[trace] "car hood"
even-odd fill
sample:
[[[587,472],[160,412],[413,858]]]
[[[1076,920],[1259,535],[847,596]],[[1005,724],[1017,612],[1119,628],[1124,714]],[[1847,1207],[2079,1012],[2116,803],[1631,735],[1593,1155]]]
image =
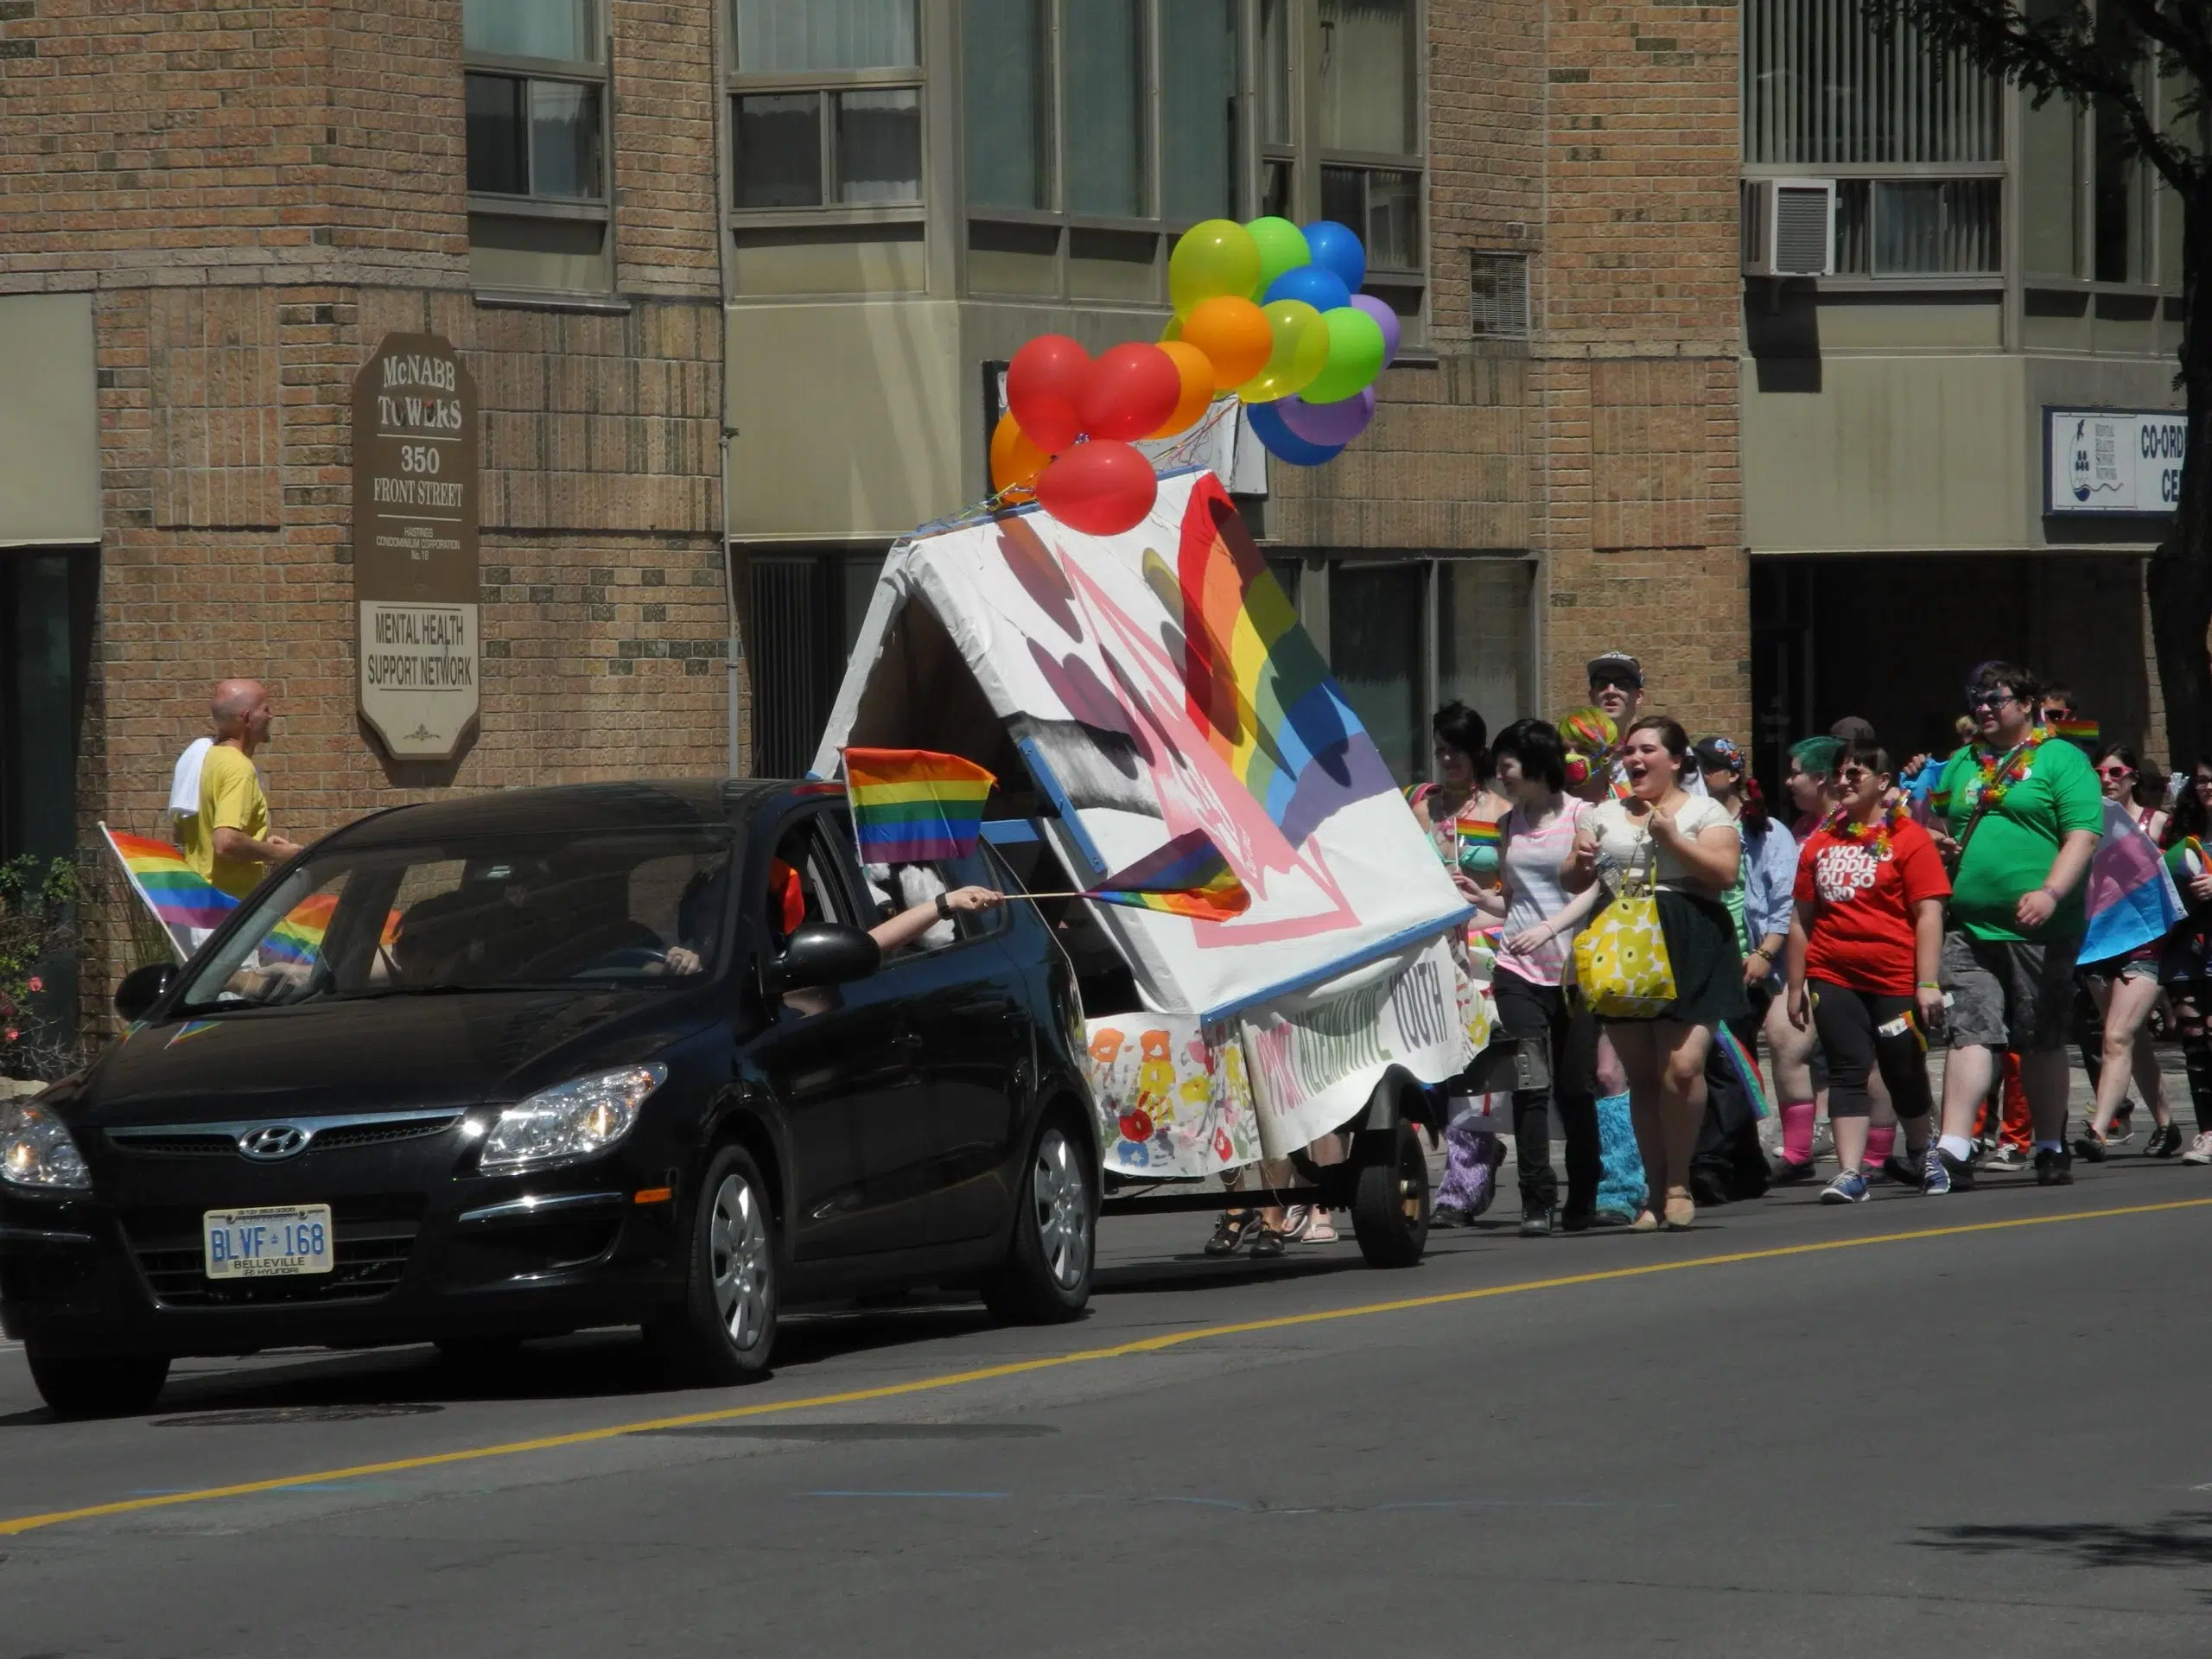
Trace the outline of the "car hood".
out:
[[[567,1078],[647,1058],[703,1022],[707,1014],[696,996],[658,991],[486,992],[431,997],[398,996],[224,1014],[210,1019],[165,1021],[139,1029],[106,1052],[60,1106],[69,1121],[99,1127],[449,1106],[509,1100]]]

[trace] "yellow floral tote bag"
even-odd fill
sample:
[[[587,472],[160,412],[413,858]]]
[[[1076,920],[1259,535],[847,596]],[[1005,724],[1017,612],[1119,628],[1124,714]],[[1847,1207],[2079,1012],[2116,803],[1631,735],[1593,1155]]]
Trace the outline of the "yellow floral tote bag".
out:
[[[1675,999],[1676,987],[1662,931],[1656,901],[1641,883],[1616,895],[1580,933],[1574,945],[1575,975],[1586,1005],[1601,1018],[1652,1018],[1664,1014]]]

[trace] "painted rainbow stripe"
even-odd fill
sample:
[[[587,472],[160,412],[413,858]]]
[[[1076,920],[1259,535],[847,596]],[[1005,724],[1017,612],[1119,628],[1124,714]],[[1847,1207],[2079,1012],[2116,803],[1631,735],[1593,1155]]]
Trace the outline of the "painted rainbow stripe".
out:
[[[111,846],[150,910],[166,927],[210,930],[222,924],[238,902],[190,868],[181,851],[165,842],[105,830]]]
[[[1281,587],[1255,546],[1218,480],[1208,475],[1193,490],[1185,511],[1170,600],[1179,613],[1185,641],[1183,666],[1186,712],[1199,733],[1268,814],[1293,849],[1301,847],[1318,826],[1346,806],[1395,788],[1388,767],[1338,687]]]
[[[985,803],[996,781],[993,773],[960,757],[934,752],[850,747],[844,751],[847,785],[860,855],[864,863],[923,862],[960,858],[971,852],[980,832]]]
[[[1172,840],[1157,851],[1107,878],[1105,884],[1084,895],[1103,902],[1206,920],[1224,920],[1243,912],[1250,905],[1250,896],[1217,847],[1203,830],[1193,830]]]

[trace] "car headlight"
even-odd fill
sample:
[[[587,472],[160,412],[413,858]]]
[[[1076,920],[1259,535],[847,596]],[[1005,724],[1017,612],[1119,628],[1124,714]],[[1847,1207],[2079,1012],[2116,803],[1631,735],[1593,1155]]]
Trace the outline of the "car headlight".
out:
[[[0,1179],[21,1186],[48,1190],[88,1190],[92,1184],[89,1171],[66,1127],[49,1109],[20,1100],[0,1107]]]
[[[640,1105],[666,1077],[666,1066],[657,1062],[586,1077],[543,1090],[504,1110],[486,1137],[480,1166],[487,1172],[590,1156],[616,1143],[635,1125]]]

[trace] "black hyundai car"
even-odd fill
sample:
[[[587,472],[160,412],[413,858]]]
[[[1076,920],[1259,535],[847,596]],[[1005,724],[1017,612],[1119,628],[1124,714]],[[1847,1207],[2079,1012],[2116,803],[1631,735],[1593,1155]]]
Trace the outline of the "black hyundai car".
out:
[[[79,1076],[0,1109],[0,1313],[48,1404],[65,1415],[145,1409],[175,1357],[302,1344],[439,1344],[479,1357],[524,1338],[598,1325],[637,1325],[681,1375],[735,1382],[766,1368],[780,1306],[910,1284],[971,1285],[1008,1317],[1073,1318],[1089,1298],[1100,1176],[1072,970],[1032,905],[955,914],[886,957],[866,928],[949,886],[1007,884],[985,849],[952,865],[862,868],[840,785],[702,782],[575,786],[491,794],[382,812],[324,839],[270,878],[184,966],[140,969],[116,997],[135,1029]]]

